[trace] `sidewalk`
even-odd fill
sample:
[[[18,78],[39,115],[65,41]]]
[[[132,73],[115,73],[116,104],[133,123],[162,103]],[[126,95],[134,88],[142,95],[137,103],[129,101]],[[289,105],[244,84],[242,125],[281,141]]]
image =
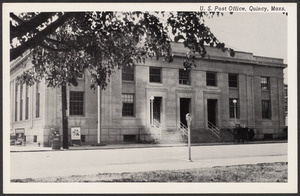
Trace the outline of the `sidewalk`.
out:
[[[156,144],[134,143],[127,143],[129,144],[123,143],[125,144],[110,144],[98,146],[87,145],[77,146],[70,146],[68,150],[91,150],[112,149],[118,149],[139,148],[149,148],[168,147],[180,147],[187,146],[187,144],[185,143],[180,143],[160,144]],[[51,147],[47,147],[39,146],[36,144],[27,144],[23,146],[19,145],[14,145],[10,146],[10,152],[33,152],[54,151],[65,151],[65,149],[57,150],[52,150],[52,148]],[[221,143],[193,143],[190,145],[195,146],[209,146],[230,145],[244,145],[257,144],[278,143],[287,143],[287,140],[272,140],[268,141],[253,141],[246,143],[235,143],[231,142]]]

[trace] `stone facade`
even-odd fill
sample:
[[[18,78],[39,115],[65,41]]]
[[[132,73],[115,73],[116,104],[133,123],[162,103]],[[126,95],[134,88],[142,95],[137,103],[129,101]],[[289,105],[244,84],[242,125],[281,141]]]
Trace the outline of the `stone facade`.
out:
[[[236,52],[235,57],[230,57],[229,52],[208,47],[206,58],[196,58],[197,67],[190,69],[190,84],[179,84],[179,70],[183,68],[184,57],[187,51],[181,44],[173,44],[174,61],[170,63],[159,60],[148,59],[145,63],[136,64],[134,71],[134,81],[122,81],[122,71],[117,71],[111,76],[110,81],[106,89],[101,91],[101,142],[108,143],[136,142],[151,141],[161,137],[161,131],[168,130],[173,130],[177,131],[183,121],[183,113],[187,112],[191,113],[193,118],[191,126],[195,136],[194,142],[205,142],[211,138],[207,132],[208,120],[212,120],[214,125],[220,129],[229,127],[231,123],[243,124],[255,130],[255,139],[282,137],[285,124],[283,70],[286,66],[281,59],[254,56],[252,53]],[[47,88],[42,81],[39,85],[40,99],[39,107],[40,115],[36,118],[36,84],[28,88],[28,105],[23,103],[22,120],[20,120],[20,86],[17,94],[15,82],[16,77],[31,66],[29,53],[11,63],[11,95],[11,113],[11,133],[18,129],[24,129],[27,142],[39,142],[44,145],[49,145],[50,128],[56,128],[61,131],[61,95],[60,88]],[[91,144],[97,142],[97,92],[90,89],[90,73],[85,72],[77,87],[67,86],[67,99],[69,104],[71,91],[78,91],[84,93],[83,115],[70,115],[69,106],[67,111],[69,123],[69,127],[81,127],[82,143]],[[122,94],[130,94],[134,96],[133,108],[134,112],[133,116],[122,116]],[[151,126],[151,105],[150,100],[151,96],[161,101],[156,106],[156,118],[160,121],[159,126]],[[150,67],[161,69],[161,83],[149,82]],[[230,99],[238,99],[238,105],[235,109],[239,114],[236,119],[230,116]],[[270,104],[269,117],[263,118],[262,114],[262,100],[268,100]],[[229,74],[236,74],[238,87],[229,87]],[[207,85],[207,73],[214,73],[216,85],[212,86]],[[261,86],[262,77],[268,78],[268,89],[264,90]],[[25,84],[23,90],[23,100],[26,100],[25,89]],[[26,108],[28,107],[28,119],[25,119]],[[14,116],[17,111],[17,120]],[[199,139],[195,139],[197,134]]]

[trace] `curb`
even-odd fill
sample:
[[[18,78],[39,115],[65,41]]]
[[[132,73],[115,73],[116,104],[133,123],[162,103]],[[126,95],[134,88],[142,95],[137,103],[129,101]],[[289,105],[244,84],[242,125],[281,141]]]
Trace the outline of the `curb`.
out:
[[[60,151],[60,152],[65,151],[69,151],[90,150],[104,150],[123,149],[144,148],[152,148],[173,147],[184,147],[188,145],[184,143],[185,144],[137,144],[133,146],[128,145],[120,146],[96,146],[96,147],[88,145],[89,146],[72,147],[68,149],[52,150],[54,149],[35,149],[27,150],[29,149],[14,150],[10,150],[10,152],[55,152]],[[207,146],[228,145],[245,145],[262,144],[283,143],[287,143],[287,140],[278,140],[274,141],[254,141],[246,143],[235,143],[231,142],[217,143],[196,143],[190,145],[192,146]]]

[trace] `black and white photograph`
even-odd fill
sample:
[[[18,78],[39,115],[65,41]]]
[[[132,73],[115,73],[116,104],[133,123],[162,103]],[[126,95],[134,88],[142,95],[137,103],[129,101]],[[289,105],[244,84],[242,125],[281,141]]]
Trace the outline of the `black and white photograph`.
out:
[[[297,3],[289,3],[98,3],[2,3],[3,33],[3,193],[52,193],[93,193],[100,194],[115,193],[195,193],[297,193],[297,137]]]

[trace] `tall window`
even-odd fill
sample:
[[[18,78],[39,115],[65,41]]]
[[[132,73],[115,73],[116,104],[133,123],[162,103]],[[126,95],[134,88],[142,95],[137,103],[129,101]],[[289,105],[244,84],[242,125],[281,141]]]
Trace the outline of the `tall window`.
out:
[[[70,115],[84,115],[84,92],[74,91],[70,91],[70,108],[69,106],[70,110]]]
[[[23,84],[20,84],[20,121],[24,119],[22,119],[23,115]]]
[[[229,87],[237,88],[238,86],[238,75],[236,74],[229,74],[228,77],[228,83]]]
[[[25,105],[25,119],[27,120],[28,119],[29,107],[28,109],[29,105],[29,94],[28,93],[29,87],[26,83],[26,91],[25,96],[26,94],[26,98],[25,102],[26,100]]]
[[[216,73],[212,72],[207,72],[206,75],[206,82],[207,86],[217,86]]]
[[[134,81],[134,67],[126,66],[125,65],[122,69],[122,80],[125,81]]]
[[[261,77],[261,89],[264,90],[269,90],[269,78],[267,77]]]
[[[40,96],[39,87],[39,83],[36,83],[36,118],[40,117]]]
[[[134,116],[134,94],[122,94],[122,115],[125,116]]]
[[[230,118],[235,118],[235,116],[236,114],[236,118],[239,119],[240,113],[239,99],[237,98],[230,98],[229,101],[229,114]],[[234,100],[238,101],[234,104]]]
[[[271,109],[270,100],[262,100],[262,118],[265,119],[271,119]]]
[[[190,70],[179,69],[179,84],[189,85],[191,84],[190,75]]]
[[[150,76],[149,81],[152,82],[157,83],[161,83],[161,68],[157,68],[151,67],[150,66],[149,71]]]
[[[15,121],[17,121],[18,111],[18,100],[17,102],[18,98],[18,85],[16,82],[15,89]]]

